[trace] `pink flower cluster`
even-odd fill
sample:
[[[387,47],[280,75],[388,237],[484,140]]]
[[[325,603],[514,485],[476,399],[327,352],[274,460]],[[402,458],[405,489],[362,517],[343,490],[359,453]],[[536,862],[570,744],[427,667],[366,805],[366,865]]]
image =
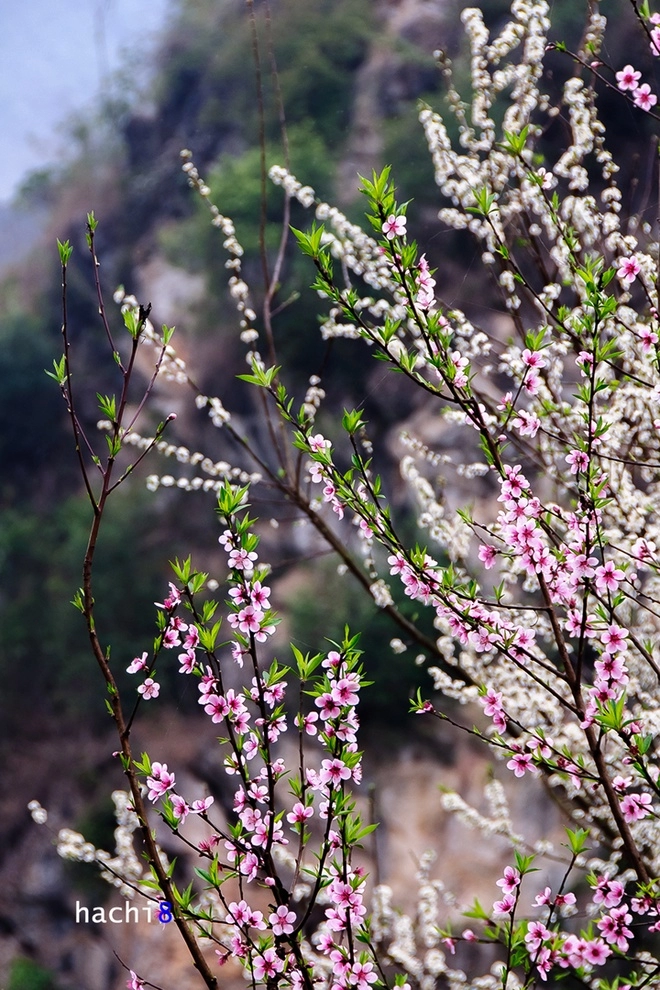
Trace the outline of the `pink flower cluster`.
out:
[[[274,629],[264,568],[260,568],[255,538],[231,519],[219,542],[227,552],[230,569],[229,622],[235,632],[232,655],[253,662],[250,687],[226,687],[222,665],[208,647],[192,594],[172,588],[169,596],[159,607],[166,612],[161,641],[165,649],[183,648],[181,672],[198,678],[199,703],[214,724],[221,724],[229,752],[224,761],[225,772],[239,781],[232,800],[236,824],[230,829],[216,829],[207,816],[214,799],[210,797],[189,802],[175,791],[175,776],[165,764],[152,762],[147,779],[150,801],[166,798],[164,809],[173,830],[181,828],[189,815],[201,815],[215,831],[198,844],[199,852],[228,877],[239,874],[241,899],[226,902],[224,949],[217,952],[220,965],[231,955],[241,960],[255,982],[268,982],[281,976],[297,990],[310,983],[300,956],[293,948],[301,919],[291,905],[275,866],[274,848],[288,845],[293,832],[300,857],[311,837],[313,820],[321,819],[324,837],[315,861],[326,896],[324,921],[319,931],[317,948],[332,961],[334,986],[340,990],[368,990],[379,977],[368,953],[356,956],[353,945],[366,917],[364,872],[350,867],[351,848],[334,822],[351,810],[345,786],[361,781],[361,756],[357,747],[358,718],[356,710],[363,681],[355,650],[332,650],[323,658],[315,658],[321,669],[308,684],[312,710],[297,712],[294,722],[301,737],[299,773],[291,773],[271,749],[287,729],[285,668],[275,661],[263,672],[257,660],[257,647]],[[268,912],[252,909],[247,884],[256,881],[272,891],[273,901]],[[290,811],[277,809],[277,785],[287,779],[294,798]],[[303,758],[302,740],[313,736],[318,749],[312,762]],[[325,452],[330,445],[319,434],[309,442],[314,452]],[[179,606],[190,610],[197,622],[185,622],[178,613]],[[149,668],[146,654],[134,661],[136,671]],[[225,864],[219,860],[223,848]]]
[[[320,433],[308,439],[310,450],[314,453],[322,455],[320,459],[312,461],[308,465],[311,481],[315,484],[323,483],[323,501],[330,504],[338,519],[344,519],[344,506],[337,494],[337,489],[330,472],[332,466],[330,441],[324,438]]]
[[[633,934],[630,926],[633,921],[632,910],[641,915],[648,913],[653,917],[657,916],[656,904],[648,898],[635,898],[629,907],[624,903],[625,889],[621,882],[600,876],[593,878],[593,903],[606,911],[595,921],[600,933],[598,937],[562,933],[558,927],[557,909],[563,906],[576,906],[576,896],[570,892],[553,896],[551,888],[547,887],[535,897],[535,906],[549,908],[548,921],[529,921],[524,939],[529,956],[541,979],[546,982],[553,965],[563,969],[572,968],[590,971],[595,967],[603,965],[615,950],[626,952]],[[522,877],[518,869],[507,866],[497,884],[502,890],[502,898],[493,903],[492,911],[495,918],[514,914],[520,894]],[[474,932],[466,930],[461,937],[474,941]],[[648,930],[655,930],[654,924]],[[555,923],[550,927],[553,918]]]
[[[435,304],[435,294],[434,292],[436,281],[431,274],[428,262],[425,255],[421,255],[418,264],[418,273],[415,279],[418,289],[416,299],[416,303],[421,309],[430,310],[434,308]]]
[[[623,92],[628,92],[632,94],[635,105],[648,113],[657,103],[657,97],[651,90],[649,83],[639,84],[641,73],[628,63],[624,68],[616,73],[617,86]],[[652,48],[655,55],[659,54],[658,46],[660,45],[660,30],[656,27],[653,32],[654,37]]]
[[[175,775],[169,772],[167,764],[156,762],[151,763],[151,774],[147,778],[147,785],[149,789],[148,798],[153,802],[164,796],[168,791],[172,789],[175,783]]]
[[[325,673],[315,691],[315,711],[295,718],[299,731],[316,736],[328,753],[317,770],[307,766],[294,792],[299,796],[285,820],[303,845],[309,837],[308,822],[316,815],[327,821],[327,842],[331,853],[342,845],[338,832],[329,827],[342,785],[349,780],[360,782],[361,768],[356,738],[358,723],[356,711],[361,683],[357,671],[347,668],[345,657],[333,649],[321,663]],[[233,809],[239,825],[224,843],[229,861],[248,884],[259,876],[271,887],[267,858],[273,845],[287,845],[282,816],[273,814],[273,783],[284,774],[285,765],[268,754],[266,739],[254,737],[255,746],[249,747],[249,739],[240,740],[238,736],[233,769],[243,779],[234,796]],[[376,978],[372,962],[351,960],[350,948],[342,943],[350,930],[353,939],[362,925],[366,910],[364,903],[365,875],[330,863],[327,869],[327,893],[330,900],[319,940],[320,950],[332,960],[336,987],[367,989]],[[229,947],[232,954],[247,961],[256,980],[265,981],[282,972],[293,986],[301,986],[302,978],[295,957],[283,951],[282,938],[295,932],[298,916],[284,903],[275,904],[266,924],[261,912],[253,911],[245,900],[230,903],[225,922],[230,927]],[[254,678],[249,700],[261,707],[279,708],[284,699],[286,684],[281,679],[270,681],[267,674],[258,681]],[[260,770],[251,776],[249,764],[258,751],[264,759]],[[262,732],[281,720],[279,716],[267,727],[263,718],[255,720]],[[268,933],[256,944],[251,932],[251,928]],[[227,957],[219,952],[220,961]]]

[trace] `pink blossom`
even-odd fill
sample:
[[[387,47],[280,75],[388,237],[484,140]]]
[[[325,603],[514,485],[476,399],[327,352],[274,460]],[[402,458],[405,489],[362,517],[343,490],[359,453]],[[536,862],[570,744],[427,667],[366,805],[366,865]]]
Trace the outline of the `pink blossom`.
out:
[[[234,539],[233,535],[230,530],[226,529],[217,540],[222,545],[224,549],[228,552],[234,547]]]
[[[170,610],[176,607],[181,602],[181,593],[171,581],[169,584],[170,593],[163,603],[155,603],[157,607],[167,609],[165,610]]]
[[[303,729],[309,735],[317,735],[317,730],[315,723],[317,722],[319,717],[317,713],[313,712],[306,715],[296,715],[295,725],[300,729]]]
[[[609,915],[606,915],[597,922],[597,926],[600,930],[605,941],[611,945],[615,945],[623,952],[627,951],[629,944],[628,940],[633,937],[633,933],[627,926],[632,920],[632,916],[628,911],[626,906],[612,909]]]
[[[183,644],[185,649],[190,650],[194,649],[199,644],[199,629],[191,623],[184,638]]]
[[[228,913],[225,920],[227,924],[234,924],[241,927],[250,926],[254,926],[263,929],[266,927],[262,922],[263,916],[260,912],[254,912],[243,898],[238,902],[231,902],[228,906]]]
[[[249,605],[239,611],[237,615],[230,615],[228,619],[230,623],[234,628],[238,627],[239,630],[245,634],[258,632],[261,627],[261,623],[264,618],[264,613],[252,605]]]
[[[335,718],[339,715],[341,710],[339,705],[331,693],[325,693],[315,699],[315,705],[320,708],[320,714],[322,719],[325,720]]]
[[[357,990],[369,990],[370,984],[377,982],[378,978],[378,974],[374,970],[373,963],[369,962],[361,963],[356,961],[351,968],[351,972],[352,978],[355,982]]]
[[[627,648],[626,640],[629,634],[629,632],[615,623],[609,625],[607,630],[602,633],[601,637],[601,641],[605,646],[609,654],[623,651]]]
[[[522,409],[518,411],[516,418],[512,421],[512,426],[517,429],[521,436],[526,436],[535,437],[541,424],[540,418]]]
[[[268,786],[265,784],[260,784],[255,781],[252,781],[249,788],[249,794],[259,803],[267,803],[268,799]]]
[[[146,651],[139,657],[135,657],[127,669],[127,672],[132,674],[144,669],[148,666],[148,655]]]
[[[608,653],[603,653],[597,662],[595,662],[595,668],[600,678],[607,682],[618,684],[624,684],[628,681],[626,665],[621,657],[613,656]]]
[[[270,605],[269,599],[270,593],[270,588],[262,586],[260,581],[255,581],[249,591],[250,598],[252,605],[264,611],[269,609]]]
[[[406,226],[407,220],[405,216],[397,216],[392,213],[382,225],[382,231],[388,240],[392,240],[396,237],[403,237],[406,233]]]
[[[621,801],[621,810],[625,819],[628,823],[640,820],[646,817],[650,814],[651,810],[652,799],[650,795],[645,792],[640,794],[629,794],[623,797]]]
[[[254,561],[258,560],[258,555],[252,551],[248,552],[245,548],[231,550],[229,556],[229,566],[238,570],[252,570]]]
[[[143,699],[147,700],[158,697],[160,689],[160,685],[151,678],[146,678],[143,684],[140,685],[137,689],[138,693],[142,695]]]
[[[556,180],[554,174],[546,169],[545,167],[540,167],[537,172],[537,176],[541,179],[541,188],[545,190],[552,189],[556,184]]]
[[[491,689],[489,689],[483,697],[484,711],[485,714],[490,717],[497,711],[501,710],[502,704],[502,694]]]
[[[179,672],[180,673],[190,674],[195,669],[196,663],[196,658],[194,650],[190,649],[185,652],[178,655],[178,659],[180,663]]]
[[[331,695],[336,704],[343,706],[349,705],[353,706],[357,704],[359,700],[358,694],[356,693],[360,686],[358,678],[354,673],[347,677],[340,679],[332,688]]]
[[[583,966],[585,962],[584,953],[584,947],[587,940],[579,938],[575,935],[571,934],[566,938],[562,947],[562,958],[559,959],[559,965],[563,968],[568,968],[569,965],[575,968]]]
[[[531,396],[535,396],[539,393],[541,385],[541,380],[536,371],[532,370],[527,374],[523,383],[523,386],[526,393]]]
[[[311,450],[315,452],[323,452],[330,449],[331,445],[331,441],[325,438],[320,433],[308,438],[308,443]]]
[[[341,655],[336,651],[329,651],[326,658],[322,662],[322,667],[331,671],[336,672],[341,665],[342,661]]]
[[[495,884],[501,888],[504,894],[509,894],[514,893],[520,884],[521,880],[520,872],[515,868],[510,866],[506,866],[502,877]]]
[[[419,271],[415,280],[418,286],[418,291],[416,299],[416,303],[423,309],[431,309],[434,305],[435,301],[434,288],[437,282],[431,276],[429,266],[424,254],[419,258]]]
[[[336,758],[332,760],[327,759],[322,761],[319,777],[323,784],[330,784],[334,788],[339,787],[342,781],[349,779],[351,776],[351,769],[341,760]]]
[[[522,777],[528,772],[537,773],[538,769],[533,763],[531,754],[516,753],[507,763],[507,767],[513,771],[516,777]]]
[[[205,713],[211,716],[212,723],[219,723],[225,718],[229,711],[229,708],[226,701],[222,696],[216,695],[210,695],[205,698],[206,704],[204,709]]]
[[[657,96],[651,92],[649,84],[644,83],[634,91],[634,101],[637,106],[645,111],[649,112],[657,102]]]
[[[142,990],[144,987],[144,983],[137,975],[133,970],[130,970],[130,974],[129,978],[126,982],[126,987],[130,990]]]
[[[484,707],[484,712],[487,716],[492,718],[494,724],[497,729],[502,732],[506,729],[506,716],[502,704],[502,693],[489,689],[484,696],[482,700]]]
[[[286,905],[280,905],[275,912],[269,916],[269,922],[274,935],[278,936],[280,935],[289,934],[293,932],[296,920],[296,916],[293,911],[289,911]]]
[[[632,783],[632,776],[625,777],[618,775],[612,779],[612,785],[615,791],[620,794],[623,794]]]
[[[522,361],[525,366],[538,369],[543,367],[547,364],[539,351],[532,351],[526,347],[522,353]]]
[[[173,795],[171,799],[172,803],[174,817],[178,818],[179,824],[183,824],[186,818],[190,812],[190,808],[184,799],[178,795]]]
[[[171,625],[165,632],[163,636],[163,648],[170,649],[181,645],[181,640],[179,632],[177,628]]]
[[[484,564],[484,565],[487,570],[493,567],[497,553],[496,549],[493,546],[486,544],[480,546],[478,554],[479,558]]]
[[[601,904],[608,909],[619,906],[625,894],[625,887],[620,881],[610,880],[603,876],[598,876],[592,900],[596,904]]]
[[[582,553],[577,553],[570,548],[566,553],[566,560],[573,578],[577,580],[594,577],[595,572],[594,565],[598,563],[598,559],[592,556],[588,557]]]
[[[167,764],[162,764],[158,762],[154,762],[151,766],[151,775],[147,777],[147,785],[149,788],[148,799],[154,802],[175,785],[175,775],[167,770]]]
[[[651,40],[650,47],[653,55],[657,56],[660,55],[660,27],[656,26],[651,32]],[[650,22],[657,24],[658,22],[652,19],[658,15],[653,15]]]
[[[530,953],[534,953],[539,949],[543,942],[552,937],[552,933],[541,921],[534,921],[529,923],[527,932],[525,936],[525,942]]]
[[[497,915],[505,915],[511,913],[515,907],[516,902],[516,898],[514,894],[505,894],[502,900],[494,902],[493,907],[493,913]]]
[[[591,965],[602,965],[608,959],[611,954],[611,949],[604,943],[602,939],[598,938],[590,940],[584,940],[582,951],[584,959]]]
[[[649,327],[643,327],[639,333],[642,349],[647,353],[653,345],[658,343],[659,338],[657,333]]]
[[[641,269],[637,256],[633,255],[629,257],[621,259],[619,267],[617,271],[617,276],[628,284],[634,282]]]
[[[276,953],[275,948],[266,948],[261,955],[257,956],[253,963],[253,974],[255,979],[259,982],[269,980],[284,969],[284,962]]]
[[[617,86],[622,91],[633,91],[637,89],[639,80],[642,72],[636,71],[632,65],[627,64],[623,69],[616,73]]]
[[[289,823],[293,825],[297,824],[301,824],[313,816],[314,812],[312,807],[306,806],[300,802],[297,802],[293,807],[292,811],[286,816]]]
[[[571,473],[576,474],[580,472],[586,471],[589,465],[589,460],[587,452],[579,450],[573,450],[564,458],[570,466]]]
[[[535,906],[548,906],[553,903],[552,892],[550,886],[546,886],[543,892],[539,893],[536,897],[534,902]]]
[[[604,565],[597,568],[595,574],[595,579],[597,590],[601,593],[608,591],[615,592],[618,588],[620,582],[624,580],[625,576],[625,572],[618,568],[613,561],[607,561]]]

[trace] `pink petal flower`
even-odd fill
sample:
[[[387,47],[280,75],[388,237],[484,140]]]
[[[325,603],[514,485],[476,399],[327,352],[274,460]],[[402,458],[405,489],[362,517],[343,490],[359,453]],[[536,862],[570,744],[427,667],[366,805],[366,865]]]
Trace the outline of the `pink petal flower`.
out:
[[[627,64],[622,70],[616,73],[617,86],[622,91],[635,91],[638,87],[638,82],[641,77],[641,72],[635,70],[632,65]]]

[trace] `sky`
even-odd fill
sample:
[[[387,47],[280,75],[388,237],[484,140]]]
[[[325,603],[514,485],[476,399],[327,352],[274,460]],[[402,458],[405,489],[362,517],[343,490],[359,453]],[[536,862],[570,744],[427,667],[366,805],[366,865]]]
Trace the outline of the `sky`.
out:
[[[0,204],[8,202],[29,172],[56,162],[66,147],[61,125],[73,114],[93,105],[104,87],[112,86],[113,74],[129,60],[144,74],[159,31],[165,24],[173,0],[0,0],[0,145],[5,151],[0,157]]]

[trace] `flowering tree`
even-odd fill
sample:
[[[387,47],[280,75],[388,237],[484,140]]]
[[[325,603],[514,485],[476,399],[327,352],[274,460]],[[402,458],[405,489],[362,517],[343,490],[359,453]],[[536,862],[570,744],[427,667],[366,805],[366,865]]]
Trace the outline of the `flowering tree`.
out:
[[[60,247],[64,282],[64,354],[53,370],[68,406],[94,518],[78,604],[108,691],[130,795],[118,795],[120,849],[113,858],[68,832],[61,840],[65,855],[96,860],[128,897],[147,892],[177,925],[204,984],[217,986],[216,964],[239,959],[251,985],[368,990],[370,986],[526,988],[559,981],[603,989],[660,986],[658,788],[660,533],[658,251],[650,225],[637,216],[624,219],[616,165],[598,115],[597,94],[608,87],[634,112],[654,117],[655,95],[634,66],[608,66],[600,52],[607,22],[593,4],[579,52],[554,44],[575,67],[556,106],[541,90],[549,24],[547,0],[512,0],[510,21],[491,41],[478,8],[462,13],[471,53],[472,99],[466,103],[454,86],[449,60],[437,52],[458,134],[458,151],[441,116],[425,105],[420,111],[449,228],[470,230],[499,289],[508,322],[506,334],[489,333],[443,302],[424,252],[407,238],[407,217],[387,169],[362,181],[371,233],[351,223],[282,167],[269,174],[286,196],[316,213],[310,230],[293,232],[316,271],[315,289],[328,304],[322,335],[357,337],[381,360],[425,393],[430,413],[465,431],[464,459],[447,465],[460,477],[492,479],[493,503],[450,513],[423,472],[439,455],[411,436],[400,469],[411,490],[428,546],[409,546],[401,535],[360,409],[344,412],[341,436],[325,437],[315,425],[324,390],[315,378],[302,401],[288,392],[277,364],[272,324],[285,241],[273,267],[263,309],[264,361],[234,225],[209,202],[211,221],[222,233],[250,371],[242,379],[261,393],[271,448],[268,454],[238,428],[219,398],[198,394],[195,401],[231,436],[252,468],[220,466],[165,439],[173,416],[148,437],[137,426],[159,374],[193,387],[191,374],[172,348],[170,329],[156,333],[134,298],[118,293],[130,348],[116,345],[98,284],[102,320],[122,384],[118,396],[99,396],[109,452],[101,457],[77,417],[66,313],[67,244]],[[373,599],[428,656],[433,684],[413,702],[418,715],[458,723],[444,699],[481,707],[491,727],[459,726],[489,747],[523,788],[535,776],[560,798],[566,817],[566,845],[531,849],[510,827],[501,789],[492,788],[493,817],[480,816],[452,793],[444,804],[483,831],[505,831],[513,848],[490,905],[470,908],[471,929],[438,913],[439,883],[422,867],[418,924],[394,912],[386,888],[371,890],[352,853],[372,827],[360,819],[353,794],[361,779],[357,708],[364,680],[358,636],[349,631],[323,654],[273,659],[268,644],[277,623],[248,492],[265,478],[314,525]],[[153,448],[203,470],[207,476],[150,476],[149,484],[216,491],[229,579],[225,615],[190,559],[174,563],[174,579],[158,611],[158,637],[127,669],[139,679],[134,699],[121,698],[109,654],[94,623],[93,561],[107,498]],[[202,711],[221,730],[224,764],[234,792],[232,815],[217,814],[212,797],[184,793],[168,765],[131,751],[131,729],[141,706],[159,697],[158,675],[176,651],[182,677],[196,679]],[[177,884],[152,831],[153,809],[201,864],[187,887]],[[500,947],[489,973],[469,978],[451,962],[458,942]],[[429,638],[395,606],[393,584],[432,615],[437,638]],[[571,140],[553,156],[541,150],[545,125],[561,113],[567,120]],[[146,344],[155,348],[154,376],[136,401],[133,380],[137,352]],[[648,37],[651,58],[660,52],[660,16],[631,0],[631,11]],[[554,888],[533,878],[544,853],[563,862],[562,880]],[[284,731],[297,734],[296,762],[285,764],[277,743]],[[208,201],[209,191],[186,150],[183,166],[191,185]],[[185,832],[191,815],[205,821],[209,834],[195,846]],[[136,830],[148,855],[145,871],[132,846]],[[127,984],[134,989],[148,980],[136,962]],[[89,215],[88,238],[96,272],[95,219]]]

